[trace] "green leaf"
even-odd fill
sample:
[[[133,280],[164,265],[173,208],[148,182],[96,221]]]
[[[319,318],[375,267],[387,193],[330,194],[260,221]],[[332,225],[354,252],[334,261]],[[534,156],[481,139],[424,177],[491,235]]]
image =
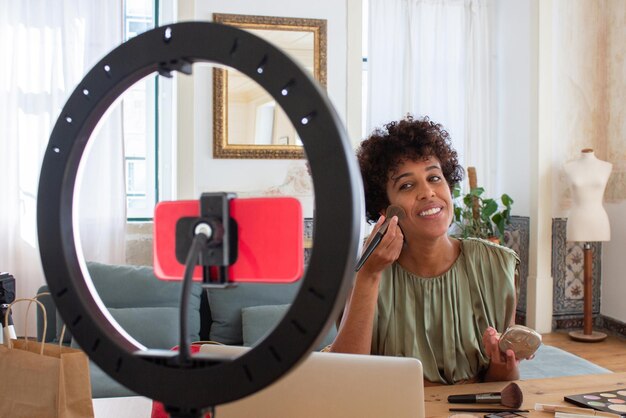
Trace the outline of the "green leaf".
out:
[[[500,237],[504,236],[505,225],[506,226],[505,220],[500,214],[496,214],[492,219],[492,220],[496,226]]]
[[[489,218],[498,210],[498,206],[497,202],[491,199],[488,199],[484,200],[484,205],[482,211],[485,217]]]
[[[504,227],[504,217],[499,213],[495,213],[491,219],[492,222],[500,229],[501,226]]]
[[[504,206],[508,208],[510,208],[513,202],[514,202],[512,198],[508,195],[507,194],[503,194],[501,197],[501,200]]]
[[[456,206],[455,208],[454,206],[454,219],[456,222],[460,222],[462,219],[462,210],[460,207]]]
[[[484,188],[480,187],[473,188],[475,189],[470,190],[469,194],[473,196],[480,197],[484,191]]]

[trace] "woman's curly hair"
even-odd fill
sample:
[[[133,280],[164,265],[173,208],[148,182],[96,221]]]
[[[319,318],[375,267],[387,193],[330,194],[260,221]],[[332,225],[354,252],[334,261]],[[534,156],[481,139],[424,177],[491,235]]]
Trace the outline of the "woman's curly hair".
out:
[[[386,187],[389,176],[398,166],[403,161],[416,161],[433,155],[440,161],[443,174],[451,190],[458,183],[463,179],[464,171],[458,160],[456,151],[452,148],[448,132],[443,129],[442,125],[430,121],[428,117],[420,119],[414,119],[411,115],[407,115],[404,119],[391,122],[376,130],[366,139],[362,142],[357,151],[357,157],[360,167],[364,185],[367,219],[372,222],[376,221],[389,204]]]

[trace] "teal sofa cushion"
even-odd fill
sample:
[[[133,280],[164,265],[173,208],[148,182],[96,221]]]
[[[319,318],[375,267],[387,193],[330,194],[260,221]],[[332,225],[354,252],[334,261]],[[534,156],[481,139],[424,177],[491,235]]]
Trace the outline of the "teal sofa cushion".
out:
[[[242,320],[243,346],[251,346],[258,341],[265,337],[278,323],[283,317],[291,305],[289,304],[284,304],[280,305],[270,305],[246,307],[242,309]],[[322,349],[333,342],[337,334],[336,327],[333,325],[330,331],[325,335],[324,339],[320,342],[316,348],[318,351]]]
[[[153,274],[153,267],[128,265],[112,265],[93,262],[87,262],[89,274],[101,300],[120,325],[124,329],[138,341],[150,348],[163,348],[168,349],[177,344],[179,317],[178,309],[181,295],[181,281],[161,281]],[[199,340],[200,326],[200,297],[203,291],[199,285],[193,285],[190,300],[188,326],[191,340]],[[61,316],[56,314],[56,335],[55,342],[59,341],[63,324]],[[63,340],[66,344],[71,342],[71,334],[67,329]],[[160,326],[162,330],[156,330],[155,326]],[[154,341],[159,345],[151,345]],[[123,309],[133,309],[127,312]],[[152,324],[146,328],[145,324]],[[168,327],[164,327],[167,322]]]
[[[140,343],[149,348],[164,349],[170,349],[179,344],[179,309],[174,307],[143,307],[141,308],[110,308],[109,311],[113,317],[124,329],[128,333]],[[191,336],[192,340],[197,341],[199,337],[196,331]]]
[[[239,283],[234,288],[208,288],[208,296],[212,321],[210,331],[210,340],[229,345],[243,345],[242,309],[252,306],[288,304],[292,302],[300,286],[300,281],[290,284],[273,284]]]
[[[127,265],[111,265],[93,262],[87,262],[88,270],[100,297],[107,308],[142,307],[179,307],[181,292],[181,281],[167,281],[159,280],[154,274],[152,267]],[[199,298],[200,290],[196,285],[192,295],[196,296],[191,298],[193,305],[189,308],[199,309]]]
[[[155,276],[152,267],[123,265],[111,265],[89,262],[88,269],[96,289],[105,306],[120,325],[135,339],[149,348],[158,348],[169,349],[178,344],[179,316],[179,307],[181,295],[181,282],[175,281],[162,281]],[[193,285],[188,310],[189,314],[188,325],[190,339],[199,341],[200,323],[200,297],[203,291],[199,285]]]
[[[94,363],[90,360],[90,377],[92,384],[92,397],[95,398],[123,397],[136,396],[141,396],[127,388],[112,378]]]

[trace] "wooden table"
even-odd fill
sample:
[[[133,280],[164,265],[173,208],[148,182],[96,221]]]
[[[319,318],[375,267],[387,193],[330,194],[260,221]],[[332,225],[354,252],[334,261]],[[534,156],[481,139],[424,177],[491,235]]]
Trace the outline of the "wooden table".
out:
[[[546,418],[554,417],[552,413],[534,411],[535,403],[552,404],[558,404],[570,406],[576,406],[563,400],[564,396],[607,390],[613,390],[626,388],[626,372],[618,373],[565,377],[545,379],[522,380],[516,381],[522,390],[524,397],[524,401],[521,408],[530,410],[529,417]],[[478,393],[489,392],[500,392],[509,382],[491,382],[487,383],[429,387],[425,388],[425,409],[427,417],[447,417],[459,412],[449,412],[449,407],[480,407],[475,404],[451,404],[447,402],[447,397],[452,394]],[[482,417],[485,413],[474,413]],[[479,406],[490,407],[491,405],[483,404]]]

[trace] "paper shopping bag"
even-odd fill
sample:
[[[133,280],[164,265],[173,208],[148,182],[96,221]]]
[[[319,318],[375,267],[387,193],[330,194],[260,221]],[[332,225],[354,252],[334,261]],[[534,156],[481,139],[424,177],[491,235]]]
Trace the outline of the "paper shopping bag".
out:
[[[88,418],[94,416],[91,395],[91,387],[89,373],[89,363],[86,355],[80,350],[55,344],[38,343],[34,340],[7,340],[5,345],[0,345],[0,391],[2,398],[0,405],[0,417],[25,418]],[[25,300],[37,302],[44,311],[45,319],[45,309],[41,303],[33,299],[18,299],[14,303]]]

